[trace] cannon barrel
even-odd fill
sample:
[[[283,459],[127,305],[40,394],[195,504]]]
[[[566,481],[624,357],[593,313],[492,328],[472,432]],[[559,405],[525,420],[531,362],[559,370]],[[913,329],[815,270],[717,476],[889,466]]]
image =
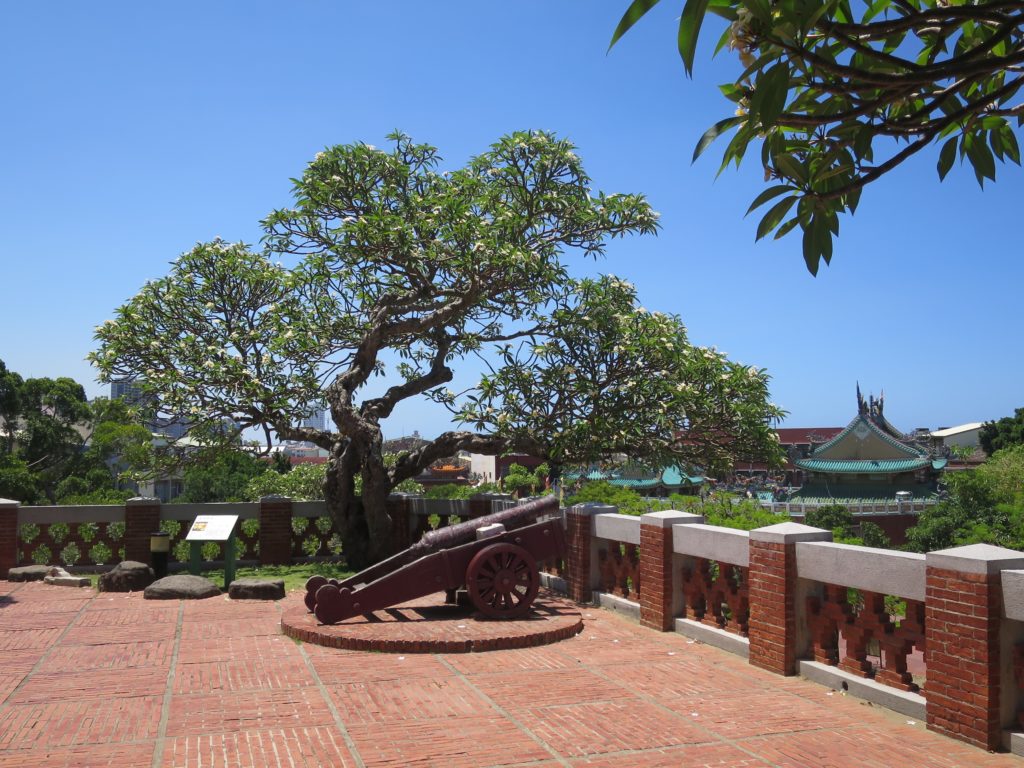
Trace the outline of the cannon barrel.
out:
[[[477,528],[493,524],[501,524],[510,530],[528,525],[544,515],[556,513],[560,507],[556,496],[545,496],[502,511],[438,529],[426,532],[419,541],[409,548],[416,557],[443,549],[449,549],[475,540]]]

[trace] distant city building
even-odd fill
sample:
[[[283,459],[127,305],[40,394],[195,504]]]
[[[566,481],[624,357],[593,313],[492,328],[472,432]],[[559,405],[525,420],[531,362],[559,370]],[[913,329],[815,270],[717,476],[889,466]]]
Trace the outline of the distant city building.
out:
[[[301,422],[302,427],[325,431],[327,428],[327,412],[325,407],[321,406],[316,408],[305,418]]]
[[[141,387],[140,380],[136,379],[115,381],[111,383],[111,399],[123,399],[130,405],[136,405],[144,403],[148,399]]]

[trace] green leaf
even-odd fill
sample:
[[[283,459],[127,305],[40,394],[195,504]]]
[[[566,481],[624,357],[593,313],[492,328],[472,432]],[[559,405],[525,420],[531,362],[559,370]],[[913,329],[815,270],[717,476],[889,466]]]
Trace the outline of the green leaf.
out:
[[[787,65],[781,62],[774,65],[757,79],[754,93],[751,98],[751,117],[756,116],[763,127],[767,128],[773,125],[785,107],[789,84],[789,70]]]
[[[695,162],[700,155],[724,132],[743,122],[747,118],[738,116],[724,119],[718,122],[704,133],[695,148],[691,162]]]
[[[790,232],[799,222],[799,218],[795,216],[781,225],[776,232],[773,239],[778,240]]]
[[[799,183],[806,183],[807,178],[805,170],[802,164],[794,157],[788,154],[780,154],[775,159],[775,165],[777,170],[787,177]]]
[[[969,159],[975,172],[976,178],[980,186],[983,187],[985,178],[995,180],[995,163],[993,155],[984,141],[976,140],[970,143],[967,153]]]
[[[956,156],[957,140],[955,136],[946,142],[941,150],[939,159],[937,164],[937,168],[940,180],[943,180],[951,168]]]
[[[611,39],[608,50],[610,50],[619,39],[641,18],[660,1],[658,0],[634,0],[629,7],[621,19]]]
[[[1020,165],[1021,163],[1019,145],[1012,129],[1007,123],[1000,130],[1004,151],[1007,157],[1012,160],[1015,164]]]
[[[795,188],[789,185],[777,185],[767,189],[757,196],[748,209],[745,215],[749,215],[754,210],[770,200],[788,191],[795,191]]]
[[[770,209],[762,219],[757,229],[756,240],[760,240],[781,222],[797,200],[797,196],[790,196],[780,201]]]
[[[707,10],[710,0],[687,0],[680,19],[677,42],[680,55],[683,61],[687,75],[692,77],[693,65],[700,28]],[[635,0],[634,5],[641,1]]]
[[[813,226],[806,226],[803,231],[803,257],[808,271],[815,277],[818,271],[820,258],[820,252],[815,239],[816,235],[816,231]]]

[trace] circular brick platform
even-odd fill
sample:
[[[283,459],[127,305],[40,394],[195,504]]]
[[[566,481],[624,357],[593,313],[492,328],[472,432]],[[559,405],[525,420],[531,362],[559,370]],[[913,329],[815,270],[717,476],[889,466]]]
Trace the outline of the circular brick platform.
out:
[[[296,639],[324,646],[353,650],[410,653],[463,653],[528,647],[548,644],[577,635],[583,628],[582,614],[573,603],[541,594],[537,598],[529,615],[519,620],[493,620],[478,616],[471,607],[445,605],[442,592],[376,613],[371,620],[361,616],[333,625],[323,625],[302,606],[285,610],[281,623],[284,634]]]

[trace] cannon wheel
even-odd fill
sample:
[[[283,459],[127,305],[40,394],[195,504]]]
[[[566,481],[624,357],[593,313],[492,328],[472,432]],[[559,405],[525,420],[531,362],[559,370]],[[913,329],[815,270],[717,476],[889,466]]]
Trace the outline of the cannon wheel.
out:
[[[467,569],[466,584],[470,598],[476,608],[486,616],[494,618],[519,618],[528,612],[539,590],[540,581],[536,560],[525,548],[509,543],[497,543],[484,548],[474,556]]]

